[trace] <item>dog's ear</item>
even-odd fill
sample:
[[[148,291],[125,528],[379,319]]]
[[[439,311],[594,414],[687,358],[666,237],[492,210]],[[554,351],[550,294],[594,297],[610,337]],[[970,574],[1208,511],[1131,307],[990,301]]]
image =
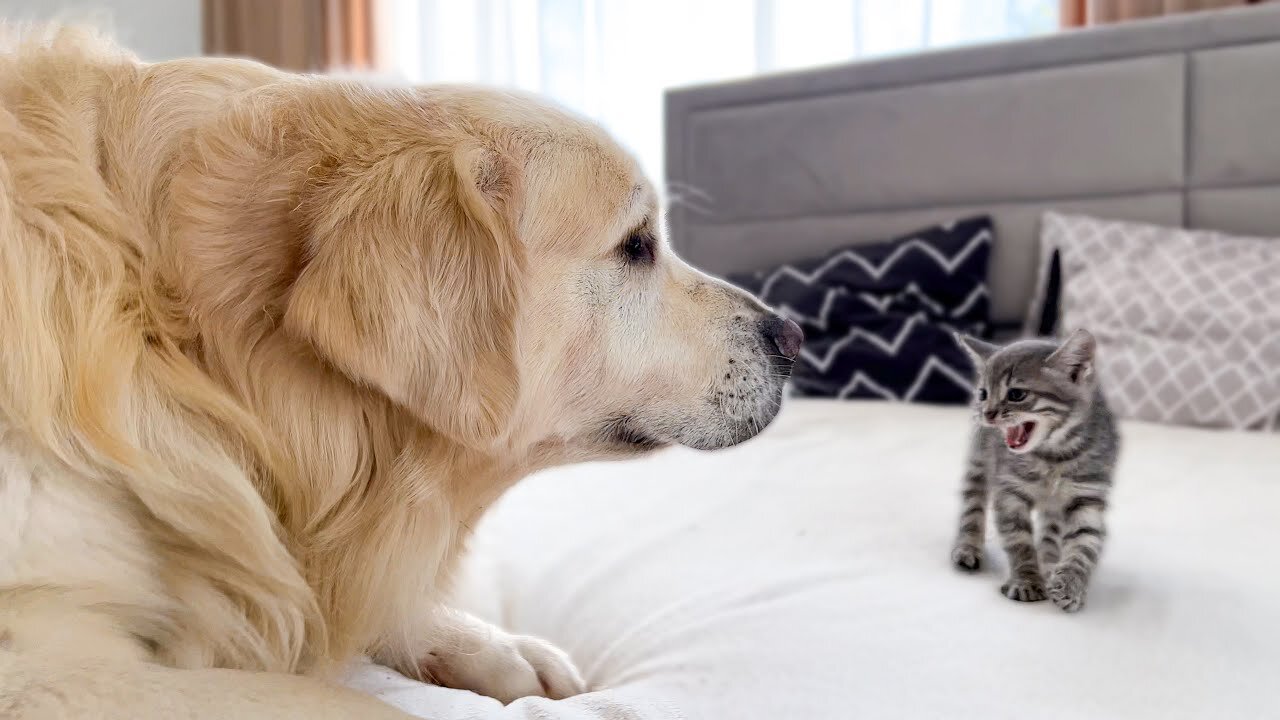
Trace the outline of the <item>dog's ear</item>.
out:
[[[403,136],[405,126],[379,144],[375,117],[346,130],[335,120],[342,109],[306,108],[296,113],[271,103],[221,130],[223,140],[209,139],[186,173],[192,176],[174,206],[189,202],[204,223],[188,223],[184,252],[200,266],[189,269],[196,310],[232,318],[234,327],[263,322],[309,345],[323,361],[358,384],[376,388],[445,436],[472,447],[484,447],[502,437],[518,394],[515,325],[524,257],[515,233],[519,173],[510,159],[466,134],[418,126],[414,137]],[[224,147],[227,130],[239,138],[232,150]]]
[[[513,186],[502,159],[491,150],[461,145],[400,150],[306,200],[310,205],[348,205],[339,214],[317,208],[314,213],[322,221],[311,226],[302,270],[289,292],[284,319],[285,330],[311,344],[323,358],[353,378],[375,386],[439,431],[469,445],[485,445],[500,436],[516,401],[515,326],[520,265],[509,191]]]

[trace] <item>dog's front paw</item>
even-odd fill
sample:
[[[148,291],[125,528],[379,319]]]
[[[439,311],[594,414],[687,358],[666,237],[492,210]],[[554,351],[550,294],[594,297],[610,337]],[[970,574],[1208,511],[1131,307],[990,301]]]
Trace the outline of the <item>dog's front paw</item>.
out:
[[[497,699],[505,704],[525,696],[539,696],[559,700],[584,692],[585,684],[572,660],[563,651],[536,637],[506,634],[496,630],[488,642],[478,647],[437,647],[420,660],[420,670],[425,677],[442,686],[468,690]]]
[[[953,564],[959,569],[968,572],[975,572],[981,569],[982,551],[973,545],[962,543],[957,545],[952,549],[951,559]]]
[[[1010,599],[1021,602],[1033,602],[1045,600],[1046,596],[1044,587],[1039,578],[1024,577],[1011,578],[1000,587],[1001,593]]]
[[[1079,611],[1084,606],[1087,589],[1087,582],[1081,573],[1068,570],[1063,571],[1056,571],[1052,574],[1048,586],[1048,594],[1053,603],[1065,612],[1072,613]]]
[[[576,666],[566,653],[548,642],[532,636],[513,636],[518,652],[535,674],[540,692],[536,693],[551,699],[562,699],[586,692],[586,686]]]

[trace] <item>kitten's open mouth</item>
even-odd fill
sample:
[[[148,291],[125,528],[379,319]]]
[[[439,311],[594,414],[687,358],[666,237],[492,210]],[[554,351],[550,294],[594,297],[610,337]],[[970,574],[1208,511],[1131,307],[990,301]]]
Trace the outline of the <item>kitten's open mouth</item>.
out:
[[[1006,427],[1004,430],[1006,444],[1009,449],[1019,449],[1025,446],[1029,440],[1035,428],[1035,422],[1031,421],[1027,421],[1014,426]]]

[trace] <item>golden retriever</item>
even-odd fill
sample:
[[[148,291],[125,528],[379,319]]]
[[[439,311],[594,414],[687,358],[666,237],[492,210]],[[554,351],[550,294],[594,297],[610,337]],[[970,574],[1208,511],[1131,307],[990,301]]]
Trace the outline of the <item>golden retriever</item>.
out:
[[[582,460],[631,456],[672,443],[713,450],[751,438],[772,420],[801,339],[799,330],[749,297],[682,264],[665,244],[655,192],[626,153],[593,125],[525,96],[468,88],[373,88],[331,78],[295,76],[246,61],[204,58],[146,65],[85,30],[48,27],[6,33],[0,66],[0,717],[399,717],[393,708],[332,684],[333,672],[362,654],[416,677],[509,700],[528,694],[562,698],[585,689],[569,658],[543,640],[510,634],[446,607],[450,578],[470,526],[505,489],[535,469]]]

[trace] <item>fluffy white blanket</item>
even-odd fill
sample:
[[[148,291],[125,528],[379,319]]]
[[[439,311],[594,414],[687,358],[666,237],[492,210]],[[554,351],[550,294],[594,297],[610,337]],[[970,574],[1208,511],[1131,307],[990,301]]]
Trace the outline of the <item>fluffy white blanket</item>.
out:
[[[466,693],[419,685],[369,665],[355,673],[351,683],[425,718],[624,719],[1038,718],[1259,717],[1280,713],[1280,560],[1280,436],[1125,424],[1124,447],[1109,519],[1110,537],[1085,611],[1067,616],[1048,603],[1017,604],[997,594],[1003,559],[990,541],[988,569],[975,577],[956,573],[948,563],[968,428],[966,410],[876,403],[796,401],[761,438],[729,451],[708,454],[676,449],[638,462],[581,466],[532,477],[503,499],[478,530],[465,585],[466,606],[514,631],[538,634],[558,643],[576,659],[595,692],[560,703],[531,698],[506,706]]]

